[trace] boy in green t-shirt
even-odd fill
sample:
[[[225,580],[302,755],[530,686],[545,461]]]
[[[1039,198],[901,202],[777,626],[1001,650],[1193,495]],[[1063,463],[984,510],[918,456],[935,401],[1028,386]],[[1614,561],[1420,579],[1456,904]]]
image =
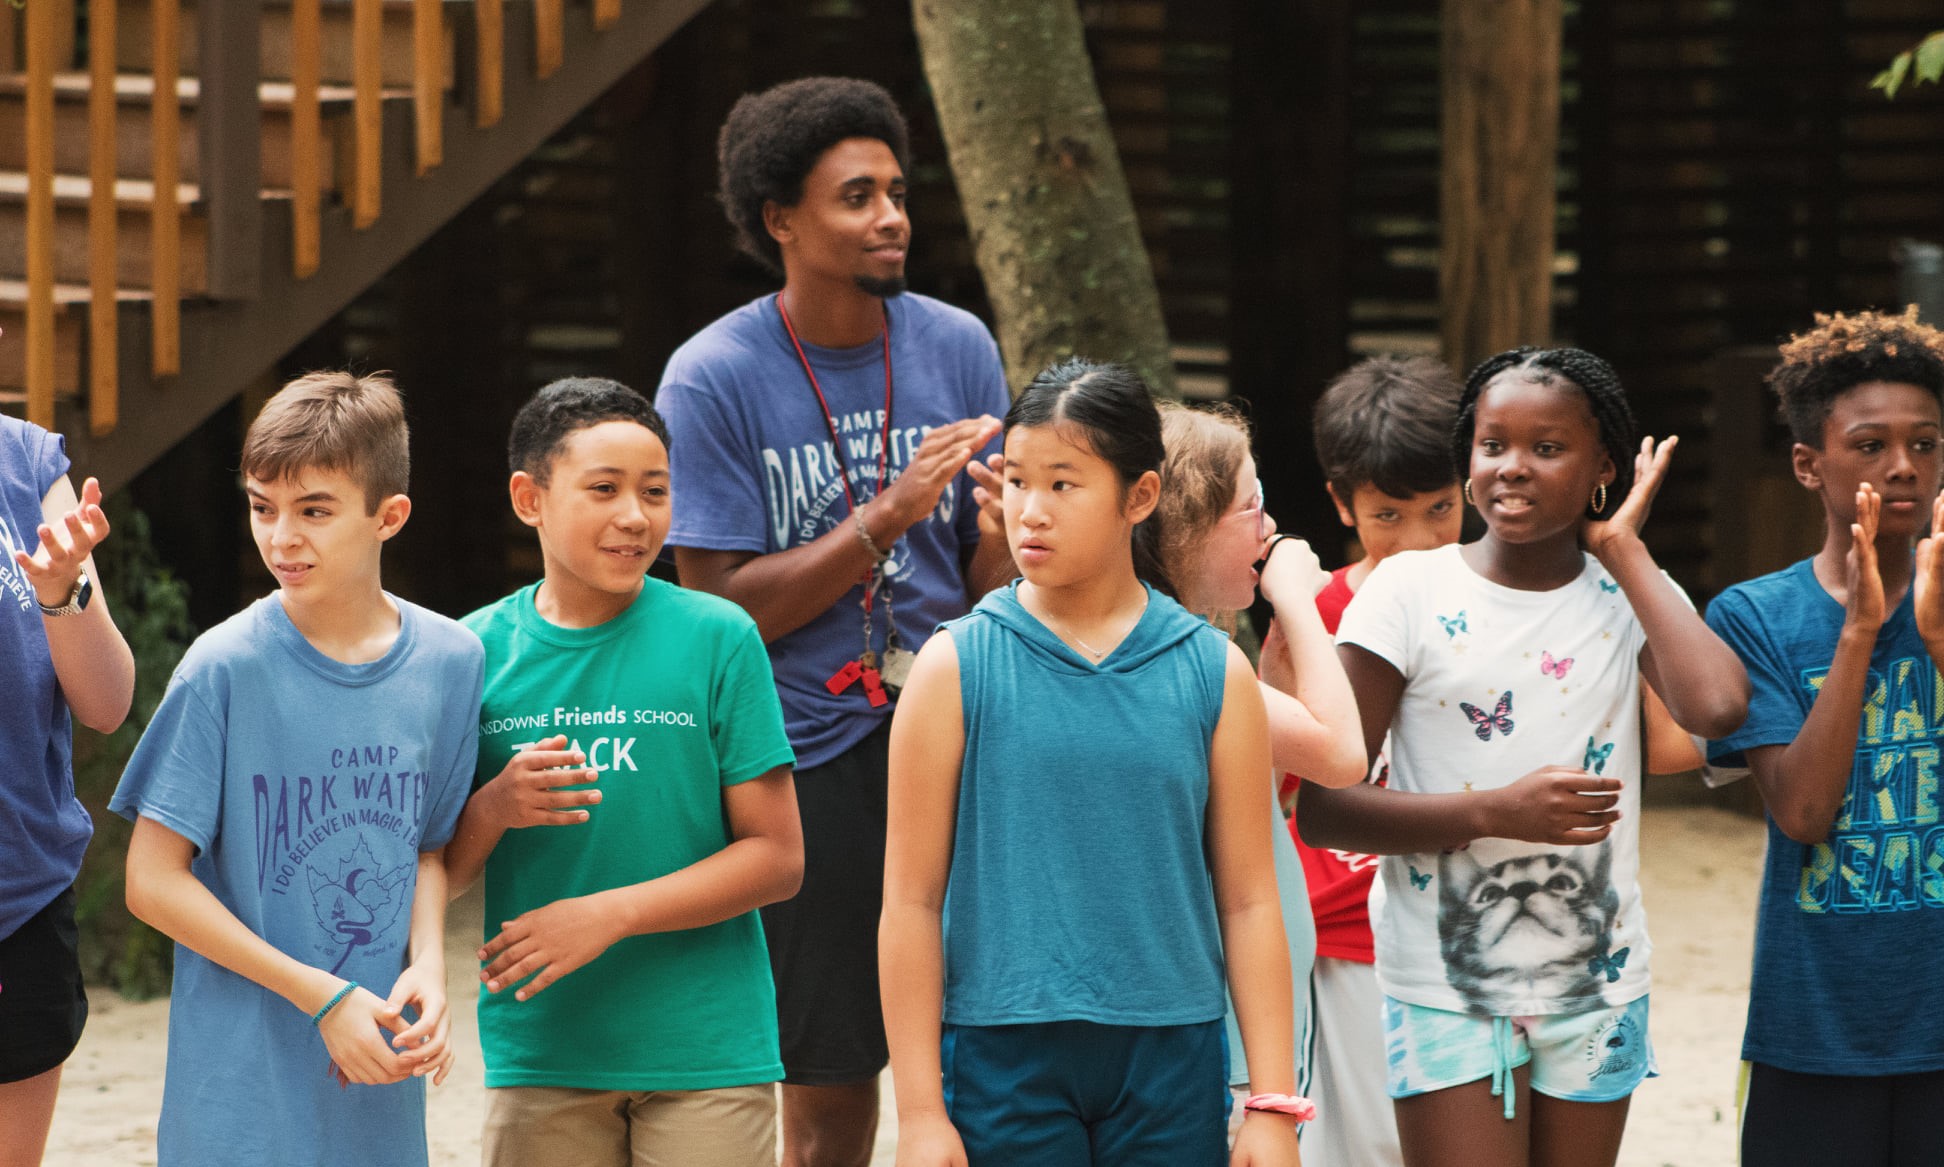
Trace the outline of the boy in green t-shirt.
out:
[[[794,895],[804,864],[789,746],[766,652],[751,618],[731,602],[645,577],[663,543],[670,515],[667,428],[644,397],[610,380],[571,378],[545,386],[517,414],[508,447],[514,512],[540,535],[544,578],[465,618],[487,649],[475,787],[446,856],[455,891],[485,870],[487,904],[479,1019],[491,1098],[482,1147],[486,1165],[773,1164],[776,1082],[782,1075],[770,966],[756,908]]]

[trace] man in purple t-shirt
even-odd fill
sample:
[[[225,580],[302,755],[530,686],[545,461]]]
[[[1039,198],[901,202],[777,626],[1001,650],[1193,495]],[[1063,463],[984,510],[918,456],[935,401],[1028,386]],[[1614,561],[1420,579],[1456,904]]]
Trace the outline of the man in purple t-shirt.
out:
[[[783,1158],[786,1166],[868,1164],[877,1120],[877,1078],[887,1061],[877,982],[876,933],[882,898],[887,728],[898,681],[930,631],[1014,573],[997,512],[991,457],[1009,399],[996,344],[976,317],[927,297],[904,293],[906,125],[886,92],[867,81],[811,77],[741,99],[720,134],[721,197],[743,251],[784,276],[784,287],[716,320],[672,355],[656,400],[669,425],[674,517],[669,538],[682,584],[734,599],[751,613],[769,650],[794,752],[807,864],[799,896],[762,912],[777,992],[783,1062]],[[976,498],[968,467],[992,490]]]

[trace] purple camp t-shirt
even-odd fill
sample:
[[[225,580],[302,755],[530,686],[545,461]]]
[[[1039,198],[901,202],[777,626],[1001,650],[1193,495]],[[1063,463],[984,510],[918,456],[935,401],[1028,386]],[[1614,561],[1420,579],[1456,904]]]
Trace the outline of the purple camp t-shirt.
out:
[[[71,766],[71,719],[53,667],[43,619],[30,583],[13,559],[14,550],[36,551],[44,496],[69,467],[61,437],[27,422],[0,415],[0,669],[8,680],[8,698],[0,703],[0,854],[0,938],[6,938],[53,900],[74,880],[93,829],[90,818],[75,796]]]
[[[803,345],[844,443],[841,462],[834,454],[828,422],[781,321],[775,295],[767,295],[721,318],[690,339],[670,359],[655,402],[670,427],[674,518],[668,541],[672,546],[769,554],[811,542],[851,518],[839,467],[848,466],[852,492],[860,506],[875,495],[884,422],[885,374],[882,340],[849,350]],[[894,480],[930,429],[981,414],[1002,417],[1010,402],[996,345],[983,324],[970,314],[919,294],[887,299],[894,387],[887,477]],[[861,584],[815,620],[768,645],[790,741],[802,769],[822,765],[864,738],[892,709],[870,707],[860,684],[832,697],[824,682],[864,649]],[[938,507],[889,549],[893,610],[902,646],[915,651],[940,623],[966,613],[961,557],[978,542],[977,514],[970,477],[962,473],[942,495]],[[882,653],[886,625],[881,607],[873,611],[872,648]]]

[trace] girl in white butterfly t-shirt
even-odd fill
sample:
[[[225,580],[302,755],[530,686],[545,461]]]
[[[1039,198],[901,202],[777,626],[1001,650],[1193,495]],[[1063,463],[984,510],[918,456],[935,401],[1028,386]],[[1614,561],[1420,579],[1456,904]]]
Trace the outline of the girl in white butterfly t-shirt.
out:
[[[1654,1070],[1647,1036],[1648,942],[1637,883],[1642,676],[1685,730],[1708,737],[1739,724],[1747,709],[1743,669],[1654,562],[1638,534],[1676,441],[1639,443],[1621,384],[1605,361],[1577,349],[1517,349],[1485,361],[1468,378],[1454,441],[1467,499],[1483,516],[1488,532],[1474,543],[1394,556],[1376,568],[1343,615],[1338,648],[1359,700],[1367,743],[1389,742],[1390,786],[1306,791],[1299,821],[1307,843],[1381,853],[1386,904],[1375,922],[1378,979],[1384,991],[1389,1086],[1409,1167],[1486,1163],[1613,1164],[1633,1089]]]

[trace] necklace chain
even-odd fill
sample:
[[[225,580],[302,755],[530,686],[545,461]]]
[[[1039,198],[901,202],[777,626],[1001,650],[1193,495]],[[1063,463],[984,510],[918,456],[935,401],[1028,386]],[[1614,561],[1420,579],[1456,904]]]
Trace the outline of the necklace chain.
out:
[[[1083,650],[1097,662],[1106,656],[1108,651],[1096,649],[1080,638],[1061,622],[1055,630]],[[1122,635],[1122,639],[1132,632],[1133,628],[1144,614],[1148,603],[1148,595],[1143,588],[1142,604],[1133,621]]]

